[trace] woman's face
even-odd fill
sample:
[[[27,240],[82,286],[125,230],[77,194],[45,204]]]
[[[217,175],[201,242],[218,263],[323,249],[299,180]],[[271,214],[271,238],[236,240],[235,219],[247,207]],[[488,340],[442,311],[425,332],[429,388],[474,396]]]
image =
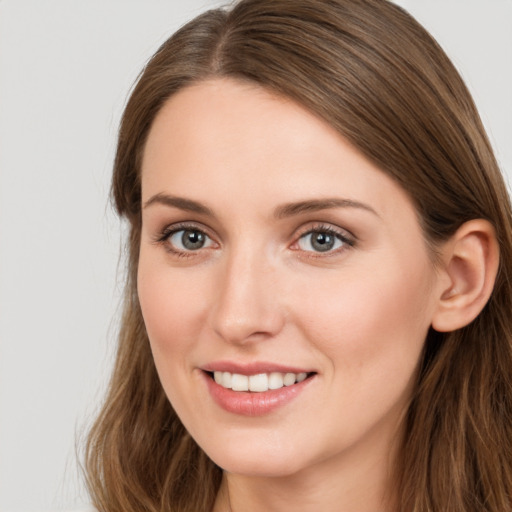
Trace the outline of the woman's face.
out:
[[[400,187],[351,146],[329,126],[292,101],[271,95],[259,86],[218,79],[188,87],[171,98],[160,111],[150,131],[142,163],[143,222],[138,279],[139,298],[156,365],[165,392],[188,431],[215,462],[229,472],[264,476],[289,475],[312,468],[331,468],[368,457],[385,460],[409,398],[424,341],[436,307],[440,288],[411,201]]]

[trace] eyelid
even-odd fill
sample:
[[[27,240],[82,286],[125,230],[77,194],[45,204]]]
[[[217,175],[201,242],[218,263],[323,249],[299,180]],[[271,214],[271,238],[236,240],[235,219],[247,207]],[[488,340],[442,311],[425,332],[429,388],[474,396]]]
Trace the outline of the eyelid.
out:
[[[215,236],[211,234],[211,229],[199,222],[195,221],[178,221],[167,224],[161,228],[158,228],[156,233],[153,235],[154,241],[160,241],[168,237],[170,233],[176,232],[180,230],[195,230],[200,231],[212,238]]]
[[[169,238],[174,234],[180,231],[184,231],[188,230],[193,231],[199,231],[208,237],[214,245],[218,246],[219,244],[209,228],[198,222],[194,221],[179,221],[181,222],[172,223],[159,230],[153,237],[153,243],[161,245],[164,245],[167,251],[175,255],[186,257],[198,255],[203,250],[211,249],[211,247],[200,248],[195,251],[189,250],[181,250],[173,247],[169,242]]]
[[[308,253],[308,257],[315,258],[327,257],[336,255],[355,245],[357,241],[357,237],[348,230],[331,223],[321,222],[311,222],[300,227],[293,236],[293,242],[289,247],[293,250]],[[201,232],[207,236],[214,243],[214,248],[218,248],[220,244],[215,234],[213,234],[209,228],[200,222],[194,221],[180,221],[166,225],[153,236],[153,243],[164,245],[167,251],[175,255],[180,255],[184,257],[196,256],[205,250],[211,249],[213,247],[200,248],[195,251],[191,250],[182,250],[172,247],[169,241],[171,235],[182,230],[196,230]],[[343,242],[343,247],[324,252],[306,251],[302,250],[298,245],[300,239],[305,236],[316,232],[323,232],[331,234]]]
[[[294,240],[291,246],[292,250],[295,250],[310,253],[308,257],[326,257],[335,255],[351,247],[355,246],[357,240],[356,236],[346,229],[330,223],[320,222],[313,223],[302,227],[295,233]],[[343,242],[344,246],[335,250],[323,252],[304,251],[298,247],[299,240],[308,234],[323,232],[331,234],[335,236]]]

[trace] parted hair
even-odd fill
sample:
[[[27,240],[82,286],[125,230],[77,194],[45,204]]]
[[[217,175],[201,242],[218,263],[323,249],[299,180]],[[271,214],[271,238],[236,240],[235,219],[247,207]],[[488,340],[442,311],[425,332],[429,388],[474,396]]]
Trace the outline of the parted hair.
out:
[[[512,216],[507,190],[473,101],[461,77],[438,44],[406,11],[387,0],[242,0],[227,8],[208,11],[185,25],[160,47],[141,72],[127,103],[120,126],[111,189],[118,214],[128,221],[127,278],[116,362],[104,404],[88,436],[85,452],[86,480],[94,504],[100,512],[211,512],[223,471],[213,463],[188,434],[165,395],[156,372],[138,300],[136,282],[141,226],[141,161],[148,132],[157,113],[173,94],[191,84],[219,76],[254,83],[276,94],[295,100],[330,125],[407,192],[414,204],[426,241],[435,261],[436,249],[467,220],[482,218],[493,224],[500,248],[500,264],[494,290],[485,308],[470,325],[450,333],[428,332],[414,391],[404,418],[404,435],[394,467],[393,510],[402,512],[511,512],[512,506]]]

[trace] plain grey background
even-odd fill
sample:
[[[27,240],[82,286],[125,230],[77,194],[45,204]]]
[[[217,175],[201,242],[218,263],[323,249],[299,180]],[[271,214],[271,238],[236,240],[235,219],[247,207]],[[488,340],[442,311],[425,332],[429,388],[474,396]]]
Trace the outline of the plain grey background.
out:
[[[109,182],[118,121],[129,90],[144,62],[176,28],[208,7],[218,6],[226,2],[205,0],[0,0],[0,512],[34,512],[77,508],[88,503],[79,479],[74,451],[77,436],[89,422],[99,402],[106,383],[114,349],[123,268],[118,266],[122,227],[108,204]],[[512,182],[512,0],[398,0],[432,32],[459,68],[474,96],[504,171]]]

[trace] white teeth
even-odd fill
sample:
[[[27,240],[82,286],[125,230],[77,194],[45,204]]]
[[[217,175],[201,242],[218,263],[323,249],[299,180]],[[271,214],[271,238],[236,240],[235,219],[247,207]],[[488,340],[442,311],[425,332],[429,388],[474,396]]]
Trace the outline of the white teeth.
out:
[[[282,388],[284,384],[283,379],[283,374],[278,372],[274,372],[269,375],[269,381],[268,383],[269,389],[278,389]]]
[[[264,374],[260,374],[249,376],[249,390],[255,392],[262,392],[268,390],[268,378],[267,374],[262,373]]]
[[[284,386],[289,386],[304,381],[307,377],[307,373],[303,372],[297,374],[291,373],[272,372],[268,374],[264,373],[249,376],[228,372],[214,371],[214,379],[216,383],[227,389],[232,389],[236,391],[264,392],[270,390],[280,389]]]
[[[230,389],[232,386],[232,374],[231,374],[228,372],[223,372],[222,375],[222,380],[221,385],[226,388]]]
[[[285,386],[289,386],[294,384],[296,380],[296,375],[292,373],[286,373],[283,380]]]
[[[231,382],[231,386],[234,391],[248,391],[249,389],[249,377],[245,375],[237,374],[232,374]]]

